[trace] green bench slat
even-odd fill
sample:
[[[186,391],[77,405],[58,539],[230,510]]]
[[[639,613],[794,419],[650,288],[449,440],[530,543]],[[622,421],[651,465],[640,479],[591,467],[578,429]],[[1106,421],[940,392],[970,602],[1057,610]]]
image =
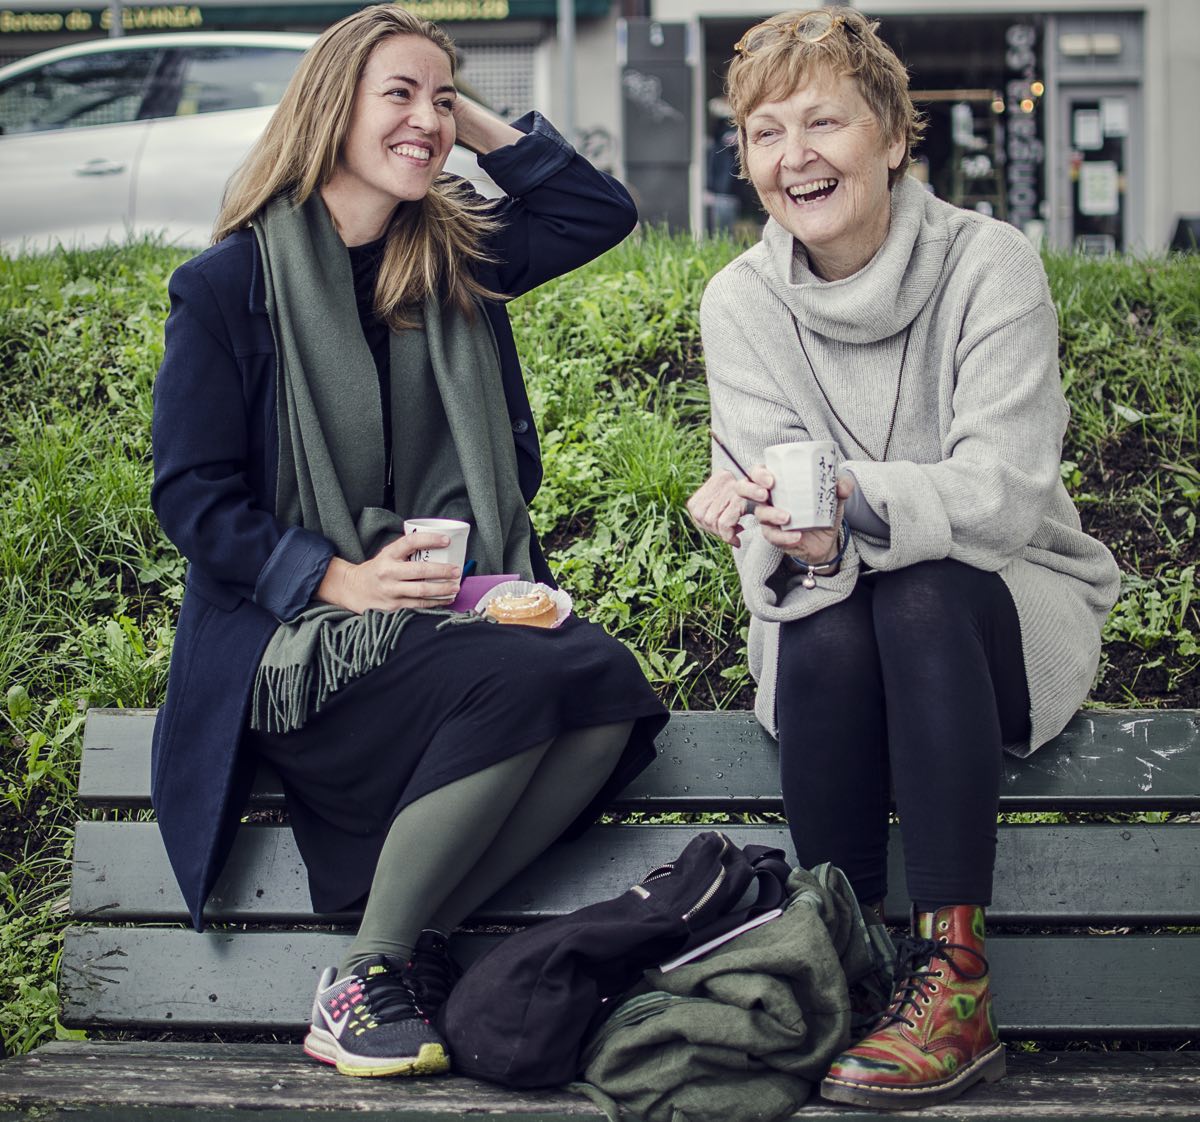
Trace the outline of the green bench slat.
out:
[[[1000,802],[1003,810],[1156,808],[1188,809],[1200,806],[1200,711],[1087,711],[1076,716],[1061,736],[1024,761],[1006,759]],[[745,811],[780,810],[776,747],[748,712],[692,712],[677,713],[659,741],[660,757],[613,804],[622,808]],[[85,806],[149,806],[149,750],[154,711],[93,709],[88,716],[80,782],[80,799]],[[264,772],[257,783],[252,805],[267,807],[283,805],[277,779]]]
[[[1200,825],[1176,824],[1001,826],[991,922],[1077,924],[1106,921],[1121,924],[1200,923]],[[700,826],[596,826],[577,841],[554,847],[482,908],[476,922],[528,922],[618,895],[656,865],[674,859]],[[76,830],[71,911],[76,918],[109,921],[183,921],[185,912],[154,823],[81,822]],[[207,914],[212,921],[270,923],[331,921],[332,917],[313,918],[303,866],[288,826],[256,826],[241,830],[228,864],[210,899]],[[892,892],[887,908],[890,918],[901,921],[907,914],[900,838],[894,829],[890,851]],[[755,842],[792,850],[785,827],[773,826],[732,826],[726,830],[739,846]]]
[[[61,962],[59,989],[64,1003],[63,1023],[79,1026],[145,1027],[202,1029],[236,1024],[240,1030],[293,1030],[305,1024],[319,971],[339,959],[351,936],[327,932],[194,932],[178,929],[95,928],[69,930]],[[988,941],[998,1019],[1007,1038],[1180,1037],[1200,1030],[1200,939],[1184,935],[1126,936],[995,936]],[[465,942],[469,937],[456,937],[461,954]]]
[[[504,1117],[512,1122],[555,1122],[603,1115],[588,1099],[560,1091],[514,1091],[453,1076],[407,1081],[339,1078],[288,1044],[183,1043],[94,1041],[48,1043],[33,1055],[8,1062],[0,1089],[0,1106],[38,1104],[40,1122],[196,1122],[199,1107],[206,1122],[294,1122],[315,1116],[323,1122],[357,1122],[367,1115],[384,1116],[392,1122],[428,1122],[432,1119]],[[921,1113],[920,1118],[953,1118],[965,1121],[1042,1122],[1069,1117],[1131,1122],[1149,1117],[1195,1118],[1195,1103],[1200,1100],[1200,1052],[1093,1052],[1010,1053],[1007,1078],[993,1085],[978,1085],[952,1105]],[[834,1119],[838,1122],[878,1122],[882,1114],[829,1104],[814,1096],[800,1109],[797,1119]],[[121,1104],[113,1103],[113,1087],[120,1087]],[[247,1103],[257,1104],[252,1116],[244,1108]]]
[[[572,910],[585,903],[617,896],[657,865],[675,858],[698,827],[660,826],[599,827],[576,841],[554,847],[475,914],[476,922],[521,924]],[[77,829],[72,880],[72,913],[75,918],[108,921],[181,921],[187,917],[154,823],[80,823]],[[323,915],[318,918],[312,912],[303,865],[288,826],[261,826],[241,830],[223,874],[211,895],[205,915],[212,921],[266,923],[331,922],[340,917]],[[753,842],[790,848],[787,832],[783,826],[732,827],[727,831],[739,846]]]

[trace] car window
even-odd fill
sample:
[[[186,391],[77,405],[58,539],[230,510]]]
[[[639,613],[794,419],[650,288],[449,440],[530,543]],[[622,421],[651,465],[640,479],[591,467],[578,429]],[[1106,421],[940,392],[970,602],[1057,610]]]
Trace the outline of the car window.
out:
[[[179,81],[180,96],[174,112],[181,116],[277,104],[303,54],[300,50],[259,47],[203,47],[180,52]]]
[[[62,59],[10,79],[0,90],[0,128],[6,134],[41,131],[128,122],[137,119],[150,74],[160,53],[153,50],[127,50],[93,53]]]

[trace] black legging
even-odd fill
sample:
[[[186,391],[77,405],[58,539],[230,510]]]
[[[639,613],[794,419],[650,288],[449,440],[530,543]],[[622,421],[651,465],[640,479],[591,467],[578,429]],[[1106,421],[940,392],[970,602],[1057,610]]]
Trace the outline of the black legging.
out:
[[[923,562],[894,572],[865,573],[847,600],[781,627],[777,709],[784,804],[799,863],[807,868],[826,860],[843,868],[864,905],[882,900],[887,890],[887,839],[890,777],[903,835],[908,891],[920,911],[951,904],[990,904],[1003,743],[1019,742],[1029,736],[1029,699],[1015,605],[1000,576],[951,560]]]

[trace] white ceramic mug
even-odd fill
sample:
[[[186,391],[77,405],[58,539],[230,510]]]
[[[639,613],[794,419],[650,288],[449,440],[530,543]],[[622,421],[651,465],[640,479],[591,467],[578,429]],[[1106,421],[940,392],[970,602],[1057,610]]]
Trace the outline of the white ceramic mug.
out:
[[[789,513],[791,519],[782,529],[825,529],[834,526],[837,507],[837,476],[840,459],[837,445],[831,441],[803,441],[770,445],[764,451],[764,464],[774,477],[770,505]]]
[[[465,561],[469,533],[471,528],[469,523],[452,519],[432,518],[413,518],[404,521],[404,531],[406,535],[417,532],[429,532],[443,534],[451,540],[448,547],[418,549],[411,557],[412,560],[419,560],[462,567]]]

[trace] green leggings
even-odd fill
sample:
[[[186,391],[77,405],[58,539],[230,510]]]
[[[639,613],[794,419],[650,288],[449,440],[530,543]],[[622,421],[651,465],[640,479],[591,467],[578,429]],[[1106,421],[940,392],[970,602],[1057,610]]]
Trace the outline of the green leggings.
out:
[[[407,961],[420,930],[429,928],[447,933],[546,849],[583,810],[612,772],[626,744],[633,722],[625,722],[570,731],[436,790],[406,807],[392,823],[377,865],[360,928],[340,967],[343,975],[365,957],[381,953]]]

